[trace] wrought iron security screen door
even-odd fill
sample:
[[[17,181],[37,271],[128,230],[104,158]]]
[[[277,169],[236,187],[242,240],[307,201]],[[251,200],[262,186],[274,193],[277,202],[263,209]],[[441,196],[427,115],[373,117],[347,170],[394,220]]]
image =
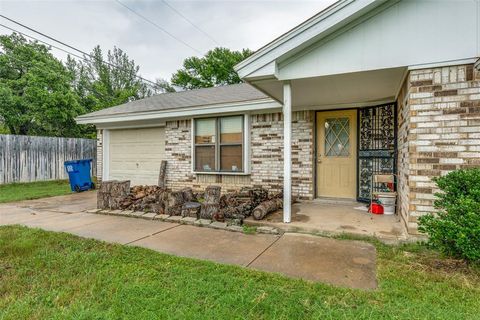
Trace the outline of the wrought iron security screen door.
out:
[[[374,174],[394,174],[396,170],[396,120],[395,116],[396,112],[396,104],[389,104],[385,105],[364,108],[359,110],[358,121],[358,134],[359,138],[358,151],[358,201],[369,201],[370,197],[372,176]],[[382,191],[386,186],[382,184],[374,185],[375,191]]]

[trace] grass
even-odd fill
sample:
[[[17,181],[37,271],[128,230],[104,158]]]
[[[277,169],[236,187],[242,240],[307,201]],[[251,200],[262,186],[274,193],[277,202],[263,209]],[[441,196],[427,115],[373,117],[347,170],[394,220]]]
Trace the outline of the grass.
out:
[[[63,195],[71,193],[69,182],[66,180],[56,180],[52,181],[43,181],[27,183],[11,183],[13,184],[0,185],[0,203],[25,200],[34,199],[53,196]]]
[[[422,246],[416,245],[397,247],[386,246],[377,242],[379,289],[374,291],[353,290],[291,279],[278,275],[208,262],[171,256],[136,247],[116,245],[77,237],[62,233],[56,233],[16,226],[0,227],[0,319],[152,319],[156,318],[197,319],[461,319],[477,319],[480,308],[480,271],[459,261],[444,259]]]
[[[257,227],[253,226],[243,225],[243,232],[246,234],[255,234],[257,229]]]

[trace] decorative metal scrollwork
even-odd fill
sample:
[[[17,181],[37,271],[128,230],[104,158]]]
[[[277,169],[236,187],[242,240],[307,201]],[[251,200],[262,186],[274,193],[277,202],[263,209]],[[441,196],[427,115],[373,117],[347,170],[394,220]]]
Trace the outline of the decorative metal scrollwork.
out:
[[[359,118],[358,175],[358,200],[367,201],[370,199],[372,174],[384,174],[395,173],[396,167],[395,155],[396,143],[395,112],[395,104],[389,104],[380,106],[364,108],[359,110]],[[375,191],[385,191],[380,188],[386,188],[384,184],[374,186]]]

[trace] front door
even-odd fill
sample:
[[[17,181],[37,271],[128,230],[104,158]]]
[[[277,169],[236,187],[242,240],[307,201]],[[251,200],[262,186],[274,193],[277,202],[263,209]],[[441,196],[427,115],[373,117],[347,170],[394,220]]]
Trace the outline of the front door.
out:
[[[356,199],[356,140],[357,110],[340,110],[338,111],[317,112],[317,197],[330,197]]]

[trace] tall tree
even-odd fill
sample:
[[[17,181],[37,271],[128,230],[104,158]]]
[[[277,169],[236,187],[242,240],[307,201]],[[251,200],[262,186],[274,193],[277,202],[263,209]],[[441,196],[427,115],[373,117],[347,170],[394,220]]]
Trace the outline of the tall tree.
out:
[[[67,63],[68,69],[72,72],[74,80],[74,87],[82,102],[88,111],[94,111],[121,104],[126,102],[143,98],[153,94],[156,88],[150,88],[143,80],[139,78],[139,66],[135,64],[134,60],[130,60],[127,54],[122,50],[116,47],[112,50],[108,51],[105,58],[100,47],[96,46],[91,53],[91,57],[85,57],[85,61],[78,61],[68,58]]]
[[[8,36],[0,36],[0,46],[1,50],[0,57],[0,119],[11,134],[66,136],[74,137],[82,135],[82,129],[75,124],[74,117],[85,112],[79,102],[77,96],[71,87],[72,78],[70,73],[64,65],[49,52],[49,48],[37,42],[28,41],[20,35],[14,33]]]
[[[141,99],[152,95],[152,94],[175,91],[173,87],[166,81],[162,79],[158,79],[154,84],[148,84],[139,77],[139,67],[133,59],[132,61],[124,51],[116,47],[112,50],[108,50],[105,57],[99,46],[96,46],[91,53],[90,56],[86,56],[84,60],[75,60],[70,57],[67,58],[66,65],[72,76],[72,84],[81,104],[87,112],[91,112],[118,105],[131,101]],[[88,130],[87,135],[94,135],[95,131],[92,125]]]
[[[161,78],[157,78],[159,79],[156,79],[155,93],[169,93],[176,92],[176,89],[166,80]]]
[[[211,50],[203,57],[190,57],[185,59],[183,63],[183,68],[174,73],[171,80],[172,84],[183,88],[187,90],[201,88],[239,83],[243,82],[233,68],[238,63],[253,54],[248,48],[241,51],[235,51],[225,48],[218,47]]]

